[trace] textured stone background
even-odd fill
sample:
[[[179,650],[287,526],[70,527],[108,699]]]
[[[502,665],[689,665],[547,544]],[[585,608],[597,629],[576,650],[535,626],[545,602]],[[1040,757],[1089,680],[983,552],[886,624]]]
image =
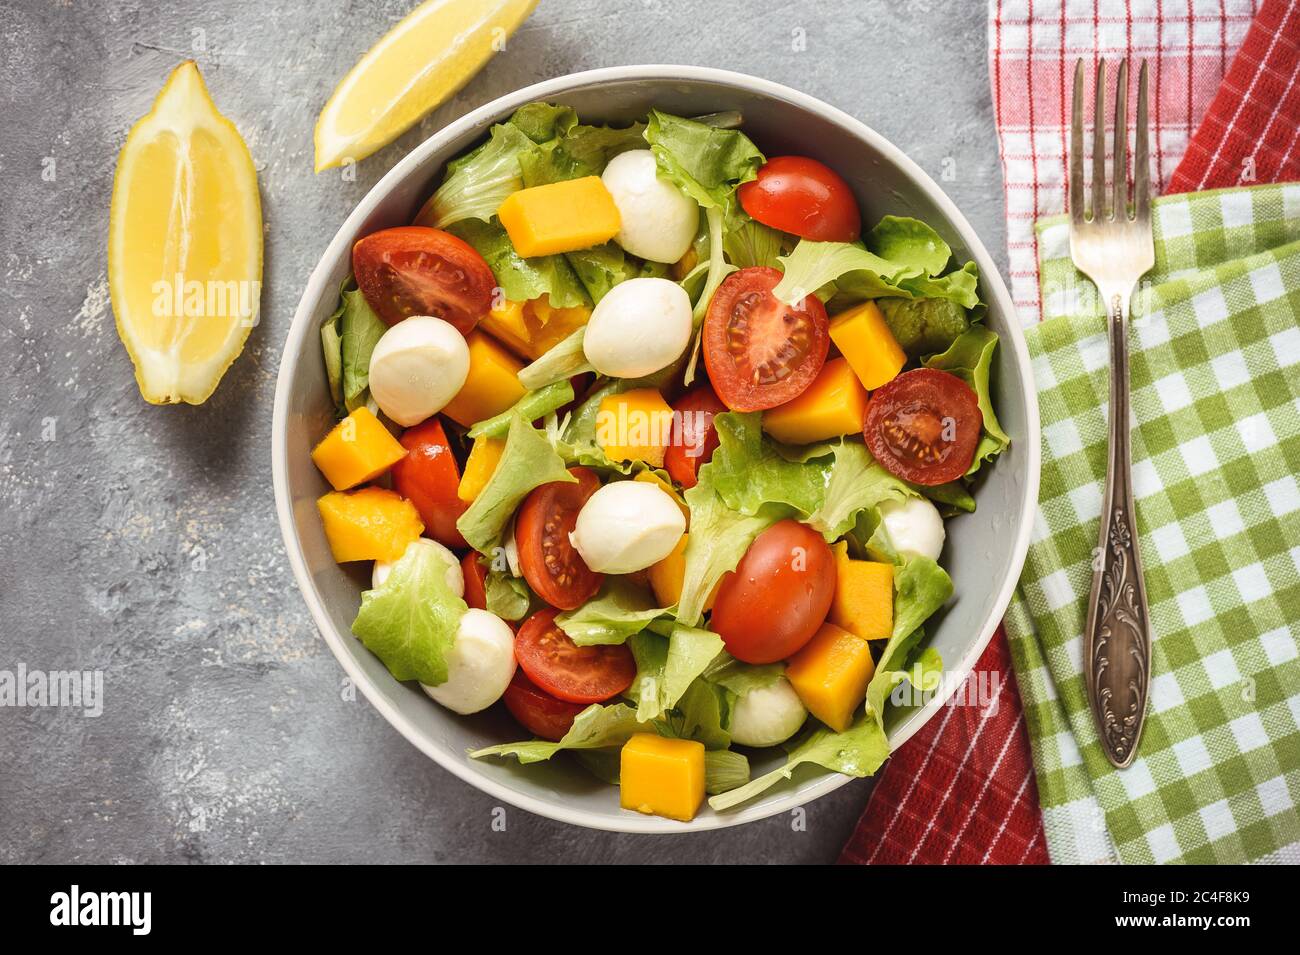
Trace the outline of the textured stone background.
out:
[[[58,709],[0,708],[0,862],[832,861],[866,801],[870,781],[856,782],[807,807],[807,831],[795,832],[785,816],[725,831],[665,839],[589,832],[510,809],[505,833],[491,831],[492,801],[423,757],[365,703],[341,698],[342,672],[311,624],[284,558],[270,485],[270,418],[279,350],[307,275],[344,215],[397,159],[447,121],[519,86],[584,68],[642,62],[702,64],[739,70],[791,85],[847,110],[892,139],[938,179],[948,163],[956,178],[943,184],[1004,263],[1001,188],[987,76],[984,4],[970,0],[847,0],[823,3],[544,0],[513,41],[464,91],[396,144],[360,164],[354,182],[312,173],[312,128],[317,112],[344,71],[414,0],[122,2],[0,1],[0,326],[6,370],[0,385],[0,669],[103,669],[106,707],[98,719]],[[267,232],[262,324],[206,406],[154,408],[141,401],[113,325],[105,279],[105,238],[114,159],[132,122],[146,112],[169,70],[186,57],[197,59],[217,104],[241,129],[259,170]]]

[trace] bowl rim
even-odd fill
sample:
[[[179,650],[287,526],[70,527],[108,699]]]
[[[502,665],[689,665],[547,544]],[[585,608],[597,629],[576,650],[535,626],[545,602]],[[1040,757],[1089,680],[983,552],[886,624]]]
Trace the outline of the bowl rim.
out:
[[[348,215],[317,261],[297,305],[280,356],[272,423],[272,475],[278,522],[295,580],[317,628],[349,677],[389,724],[438,765],[474,787],[509,804],[544,817],[579,826],[618,832],[666,834],[696,832],[733,826],[789,811],[847,784],[853,777],[831,772],[775,800],[759,802],[739,810],[706,815],[666,829],[662,820],[633,813],[606,818],[509,788],[475,771],[466,759],[442,753],[398,711],[347,652],[343,636],[333,627],[311,579],[296,531],[288,487],[287,426],[289,400],[305,337],[316,332],[310,322],[334,263],[352,243],[354,234],[391,190],[430,155],[461,134],[488,123],[526,103],[609,82],[630,80],[654,83],[697,81],[730,86],[778,99],[842,127],[869,144],[904,173],[940,208],[979,266],[984,287],[1010,321],[1002,342],[1014,357],[1026,386],[1022,391],[1028,434],[1024,440],[1028,467],[1022,493],[1019,531],[1012,546],[1012,563],[979,634],[960,661],[945,670],[966,677],[987,646],[1005,614],[1026,556],[1038,498],[1040,474],[1039,410],[1030,357],[1014,305],[1000,273],[977,233],[952,201],[916,162],[881,134],[840,109],[780,83],[729,70],[688,65],[650,64],[605,67],[571,73],[539,82],[500,96],[442,127],[402,158],[371,188]],[[930,720],[962,681],[945,679],[940,692],[919,709],[890,745],[894,751]]]

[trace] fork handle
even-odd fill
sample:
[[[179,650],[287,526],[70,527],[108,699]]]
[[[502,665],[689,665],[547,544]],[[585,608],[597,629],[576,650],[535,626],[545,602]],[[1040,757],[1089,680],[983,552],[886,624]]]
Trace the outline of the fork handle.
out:
[[[1109,449],[1098,546],[1093,563],[1094,572],[1084,635],[1086,681],[1089,698],[1105,755],[1118,768],[1132,763],[1143,726],[1150,681],[1151,648],[1148,603],[1142,576],[1132,484],[1130,437],[1130,407],[1127,326],[1129,292],[1106,293],[1110,360],[1109,415]]]

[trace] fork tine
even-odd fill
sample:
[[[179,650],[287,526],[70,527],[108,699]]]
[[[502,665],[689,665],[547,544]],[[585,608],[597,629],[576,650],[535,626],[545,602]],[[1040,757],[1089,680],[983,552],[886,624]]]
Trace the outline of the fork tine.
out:
[[[1095,80],[1095,104],[1092,161],[1093,181],[1091,195],[1091,212],[1093,221],[1100,221],[1107,217],[1107,210],[1105,180],[1105,153],[1106,149],[1105,100],[1107,73],[1107,62],[1103,59],[1098,62],[1097,73]]]
[[[1143,60],[1140,69],[1137,106],[1137,124],[1135,146],[1134,191],[1134,214],[1136,219],[1142,220],[1150,217],[1150,200],[1148,136],[1148,68],[1146,60]]]
[[[1127,148],[1128,143],[1127,120],[1128,78],[1128,61],[1126,57],[1120,63],[1118,73],[1115,97],[1113,167],[1113,198],[1112,209],[1114,219],[1128,219],[1128,189]]]
[[[1084,188],[1083,88],[1084,66],[1081,58],[1076,61],[1073,89],[1070,152],[1069,150],[1069,188],[1067,202],[1072,221],[1076,226],[1085,222],[1086,210],[1086,199]]]

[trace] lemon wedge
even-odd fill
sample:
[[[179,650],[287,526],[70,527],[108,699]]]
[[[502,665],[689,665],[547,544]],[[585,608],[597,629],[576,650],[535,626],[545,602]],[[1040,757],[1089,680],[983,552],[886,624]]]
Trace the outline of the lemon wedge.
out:
[[[213,393],[224,372],[240,353],[257,318],[262,274],[262,222],[256,175],[249,151],[234,125],[216,110],[194,62],[185,62],[172,73],[149,112],[133,126],[118,158],[111,203],[108,250],[108,279],[117,330],[132,359],[140,392],[148,402],[200,404]]]
[[[394,140],[461,88],[505,42],[535,7],[537,0],[426,0],[397,24],[364,55],[338,85],[319,116],[314,132],[316,172],[363,159]]]

